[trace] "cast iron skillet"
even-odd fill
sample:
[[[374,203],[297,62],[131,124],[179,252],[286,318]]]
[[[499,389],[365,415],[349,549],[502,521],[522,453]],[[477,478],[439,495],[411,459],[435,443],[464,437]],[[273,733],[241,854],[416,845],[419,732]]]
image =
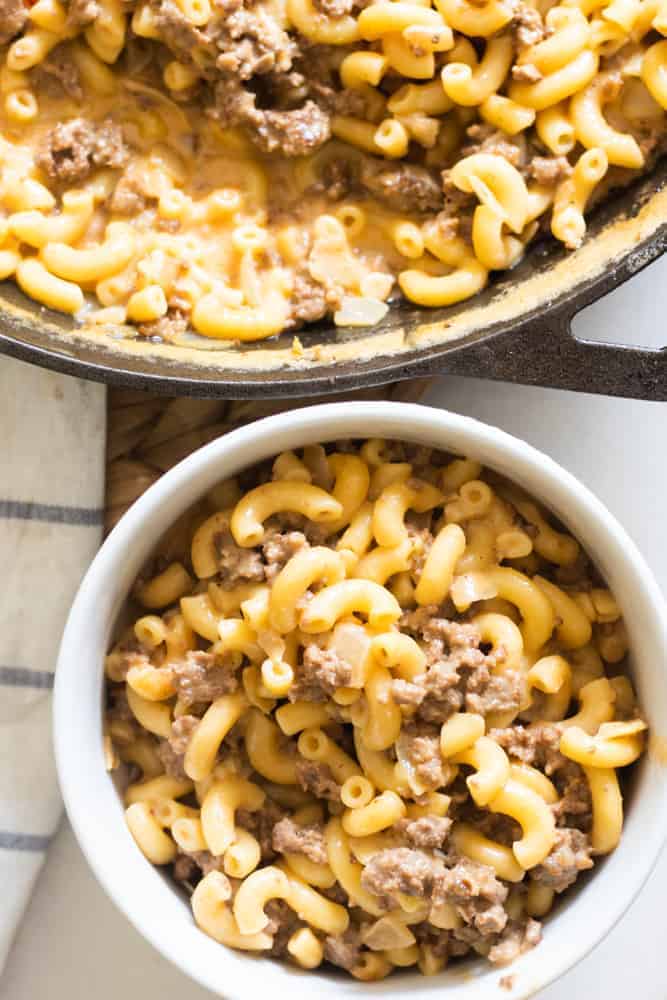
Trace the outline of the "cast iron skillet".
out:
[[[303,347],[295,354],[292,334],[251,345],[204,342],[208,350],[152,344],[129,339],[127,329],[81,330],[71,320],[30,303],[11,283],[0,286],[0,352],[75,376],[172,395],[237,398],[306,396],[376,386],[401,379],[450,373],[651,400],[667,400],[667,348],[656,350],[578,340],[571,333],[571,321],[577,313],[657,258],[667,247],[667,162],[663,160],[650,175],[614,196],[594,213],[584,246],[569,255],[551,240],[532,248],[522,263],[476,298],[453,308],[428,311],[405,304],[392,308],[382,324],[370,330],[343,330],[323,323],[299,335]]]

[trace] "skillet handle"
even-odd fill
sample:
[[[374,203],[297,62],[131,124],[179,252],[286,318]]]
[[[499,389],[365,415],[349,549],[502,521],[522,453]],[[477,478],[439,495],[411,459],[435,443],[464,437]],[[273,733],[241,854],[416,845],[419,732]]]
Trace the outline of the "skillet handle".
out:
[[[537,320],[521,329],[493,337],[483,343],[469,345],[459,351],[446,354],[436,374],[451,374],[485,378],[523,384],[655,401],[667,401],[667,347],[654,349],[582,340],[572,334],[571,323],[576,310],[550,316],[546,321]]]

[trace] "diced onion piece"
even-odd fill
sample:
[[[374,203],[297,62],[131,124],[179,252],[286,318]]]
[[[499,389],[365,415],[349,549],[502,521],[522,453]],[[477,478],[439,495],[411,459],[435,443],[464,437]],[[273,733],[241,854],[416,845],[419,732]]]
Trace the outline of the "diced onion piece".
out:
[[[414,944],[416,940],[411,930],[395,915],[388,915],[379,919],[365,929],[362,935],[362,942],[370,949],[374,951],[381,951],[389,949],[409,947]]]
[[[497,588],[484,573],[472,572],[455,577],[450,590],[450,596],[458,611],[467,610],[471,604],[478,601],[491,599],[497,596]]]
[[[328,649],[352,667],[352,675],[347,686],[359,688],[363,687],[366,679],[368,660],[371,640],[364,626],[351,622],[340,622],[335,626],[328,644]]]
[[[339,326],[367,327],[379,323],[385,316],[390,308],[386,303],[376,299],[353,296],[343,296],[341,303],[341,308],[334,313],[334,323]]]

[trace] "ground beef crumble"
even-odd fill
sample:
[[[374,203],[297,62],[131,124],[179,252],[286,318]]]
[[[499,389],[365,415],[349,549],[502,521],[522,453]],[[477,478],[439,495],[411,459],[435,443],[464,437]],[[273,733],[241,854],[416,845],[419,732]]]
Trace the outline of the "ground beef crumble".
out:
[[[215,115],[224,127],[244,126],[251,140],[266,154],[278,153],[287,157],[305,156],[325,143],[331,136],[329,115],[314,101],[308,100],[301,106],[287,111],[257,109],[255,95],[247,89],[224,80],[216,86]]]
[[[329,117],[314,101],[307,101],[301,108],[285,111],[267,111],[259,112],[245,124],[255,124],[255,131],[250,134],[262,152],[269,154],[278,151],[285,157],[299,157],[307,155],[325,143],[331,136]]]
[[[188,888],[192,889],[198,880],[199,869],[195,860],[191,855],[185,854],[179,854],[176,858],[173,865],[173,876],[177,882],[185,884]]]
[[[28,19],[28,7],[24,4],[23,0],[0,0],[0,45],[8,44],[23,28],[26,24]]]
[[[565,761],[559,750],[561,732],[555,724],[546,723],[528,726],[515,725],[501,729],[492,729],[489,734],[509,755],[527,764],[543,769],[549,775]]]
[[[560,795],[560,800],[551,807],[558,826],[567,827],[575,827],[585,832],[590,830],[592,819],[592,803],[589,783],[581,767],[573,761],[567,761],[554,774],[554,780]]]
[[[306,791],[310,792],[316,797],[336,802],[340,801],[340,786],[336,781],[330,768],[327,764],[304,760],[298,760],[296,765],[297,777],[302,788]]]
[[[188,651],[182,660],[173,661],[169,667],[178,697],[187,705],[210,702],[237,689],[239,681],[230,664],[208,652],[198,651]]]
[[[272,836],[272,847],[278,853],[288,853],[303,854],[311,861],[317,864],[327,864],[328,856],[325,846],[323,828],[319,825],[307,825],[301,826],[295,823],[289,817],[285,817],[274,826]]]
[[[136,639],[131,639],[117,645],[107,658],[107,670],[111,678],[118,682],[125,680],[129,671],[134,668],[139,669],[151,666],[150,654]]]
[[[296,553],[309,546],[308,540],[302,532],[293,530],[283,531],[277,529],[266,533],[262,546],[262,553],[265,566],[264,573],[267,581],[271,583],[286,564]]]
[[[100,12],[100,6],[97,0],[69,0],[67,12],[67,23],[69,27],[78,28],[85,27],[94,22],[97,18]]]
[[[402,760],[414,777],[411,783],[418,794],[442,787],[445,783],[445,768],[440,751],[439,730],[435,727],[422,723],[403,726],[398,742],[399,759]]]
[[[348,971],[352,969],[359,964],[362,951],[360,930],[352,923],[342,936],[327,936],[324,941],[324,957],[329,962]]]
[[[268,954],[274,957],[280,957],[286,954],[288,941],[294,932],[302,925],[297,916],[287,903],[279,899],[272,899],[266,904],[265,911],[270,920],[265,929],[267,933],[273,936],[273,945]]]
[[[181,310],[170,310],[166,315],[158,319],[138,325],[138,332],[140,336],[157,341],[170,341],[175,337],[185,333],[189,327],[188,317]]]
[[[528,918],[523,921],[510,921],[504,932],[488,952],[488,959],[497,966],[504,966],[510,964],[523,953],[533,948],[540,943],[542,937],[541,924],[532,918]]]
[[[528,175],[541,185],[548,186],[556,185],[571,175],[572,171],[572,167],[566,157],[562,156],[548,157],[537,156],[532,159],[528,168]]]
[[[251,811],[240,809],[236,811],[236,823],[254,835],[259,842],[261,851],[261,858],[264,863],[269,863],[275,859],[276,853],[273,844],[273,832],[275,827],[286,815],[285,810],[273,800],[267,797],[262,808],[256,811]]]
[[[513,66],[511,72],[512,77],[516,82],[537,83],[543,78],[541,71],[532,63],[521,63]]]
[[[398,211],[424,213],[437,210],[441,207],[442,195],[438,182],[425,168],[410,164],[389,164],[385,161],[376,160],[370,157],[365,157],[362,163],[359,181],[362,187],[369,193]]]
[[[83,93],[78,67],[72,59],[64,46],[57,46],[46,59],[42,60],[32,71],[32,78],[37,89],[57,97],[66,96],[76,101],[82,101]]]
[[[223,587],[230,589],[242,582],[262,582],[265,577],[265,569],[261,553],[251,548],[243,548],[237,545],[229,531],[222,531],[215,534],[213,540],[216,561],[217,577]]]
[[[394,826],[398,831],[404,834],[411,846],[418,848],[430,849],[441,848],[446,840],[452,825],[452,821],[449,817],[425,816],[414,820],[401,820]]]
[[[587,836],[578,829],[563,828],[556,830],[556,840],[549,854],[542,863],[531,870],[530,876],[535,882],[553,889],[557,893],[563,892],[575,882],[580,872],[592,868],[591,845]]]
[[[108,692],[109,704],[106,715],[109,722],[117,721],[130,724],[134,729],[136,721],[128,703],[126,689],[125,685],[115,685],[108,688]],[[139,727],[136,723],[137,736],[140,735]]]
[[[512,25],[517,46],[519,53],[543,40],[546,36],[546,31],[539,10],[520,0],[514,4],[514,14]]]
[[[457,911],[467,924],[471,925],[483,936],[500,933],[507,923],[507,914],[503,905],[507,897],[508,890],[502,882],[498,880],[492,868],[467,858],[458,858],[453,866],[446,870],[446,874],[441,882],[436,883],[434,901],[441,900],[454,905]]]
[[[288,695],[290,701],[303,701],[324,702],[329,700],[337,688],[348,686],[352,676],[352,667],[334,651],[324,648],[317,643],[313,642],[305,646],[300,664],[296,665],[295,678]]]
[[[299,326],[303,324],[316,322],[338,307],[340,303],[340,295],[335,288],[327,286],[312,278],[304,267],[296,272],[291,293],[291,309],[290,320],[292,325]]]
[[[499,934],[505,927],[508,917],[503,905],[507,897],[508,890],[496,877],[492,867],[462,857],[452,856],[447,861],[421,850],[400,847],[386,849],[372,856],[362,873],[362,886],[381,899],[401,893],[418,898],[428,898],[435,905],[446,903],[453,905],[466,924],[481,936]]]
[[[315,0],[315,7],[325,15],[330,18],[340,18],[352,12],[357,5],[355,0]]]
[[[560,796],[559,801],[551,807],[559,827],[575,827],[585,832],[590,829],[592,808],[589,784],[580,766],[563,755],[559,750],[561,731],[557,724],[545,723],[534,723],[528,726],[515,725],[502,729],[492,729],[488,735],[498,743],[511,757],[541,769],[555,784]]]
[[[420,850],[399,847],[386,849],[373,855],[364,867],[361,880],[363,888],[380,898],[401,893],[420,898],[433,894],[436,883],[443,875],[445,870],[443,862]]]
[[[189,853],[178,853],[173,865],[173,874],[175,879],[191,891],[200,879],[213,871],[223,873],[223,857],[216,857],[206,850]]]
[[[398,704],[416,706],[418,718],[430,723],[442,723],[454,713],[461,710],[483,714],[499,711],[517,711],[521,702],[525,683],[522,675],[514,671],[495,672],[496,667],[504,661],[504,651],[500,649],[487,653],[480,648],[481,638],[476,627],[437,617],[437,609],[428,606],[404,614],[401,619],[401,627],[422,640],[427,656],[427,671],[409,681],[398,679],[393,682],[393,695]]]
[[[510,136],[488,123],[470,125],[466,131],[468,139],[461,148],[460,154],[461,158],[479,153],[484,153],[500,156],[508,161],[513,166],[520,168],[525,165],[527,157],[526,140],[522,133],[515,136]]]
[[[186,751],[193,734],[200,721],[197,716],[185,715],[175,719],[172,723],[170,738],[160,740],[157,751],[166,773],[173,777],[182,779],[187,777],[183,765]]]
[[[37,165],[53,180],[66,183],[75,183],[85,179],[95,167],[121,168],[128,161],[129,151],[124,142],[121,127],[108,118],[98,125],[84,118],[76,118],[64,123],[58,124],[47,132],[36,155]]]

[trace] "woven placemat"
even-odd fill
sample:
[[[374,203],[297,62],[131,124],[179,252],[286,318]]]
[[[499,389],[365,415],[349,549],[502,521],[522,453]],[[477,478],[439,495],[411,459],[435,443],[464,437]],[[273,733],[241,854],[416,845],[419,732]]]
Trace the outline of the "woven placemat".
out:
[[[428,379],[416,379],[391,384],[380,388],[316,398],[301,398],[286,400],[266,400],[236,401],[162,397],[139,391],[110,388],[108,396],[107,453],[105,519],[105,532],[109,531],[134,501],[166,471],[201,446],[226,433],[259,418],[321,402],[387,399],[416,402],[423,396],[429,384]]]

